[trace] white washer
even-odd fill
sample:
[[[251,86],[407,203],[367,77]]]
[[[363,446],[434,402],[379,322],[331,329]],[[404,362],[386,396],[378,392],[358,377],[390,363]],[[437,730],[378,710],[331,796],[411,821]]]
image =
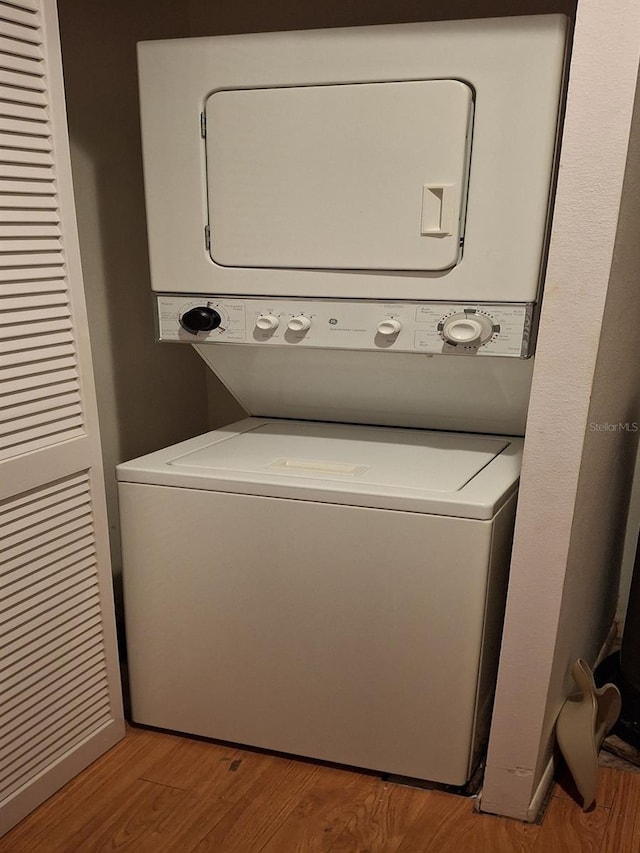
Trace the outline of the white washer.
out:
[[[118,466],[125,566],[124,579],[133,719],[140,723],[400,775],[455,785],[467,783],[486,738],[498,655],[522,444],[520,439],[401,429],[252,418]]]

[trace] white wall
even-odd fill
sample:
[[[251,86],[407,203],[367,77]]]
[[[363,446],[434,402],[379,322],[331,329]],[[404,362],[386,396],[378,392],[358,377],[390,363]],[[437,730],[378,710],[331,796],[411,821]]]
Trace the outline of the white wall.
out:
[[[635,0],[602,3],[597,0],[579,0],[555,213],[529,414],[500,669],[481,808],[521,818],[531,817],[538,804],[532,802],[549,761],[556,717],[572,685],[570,666],[579,656],[593,664],[614,615],[625,519],[638,435],[627,430],[599,430],[596,425],[638,422],[638,364],[633,350],[640,321],[637,274],[640,267],[640,151],[635,136],[629,154],[619,226],[618,218],[638,69],[640,45],[640,7]]]

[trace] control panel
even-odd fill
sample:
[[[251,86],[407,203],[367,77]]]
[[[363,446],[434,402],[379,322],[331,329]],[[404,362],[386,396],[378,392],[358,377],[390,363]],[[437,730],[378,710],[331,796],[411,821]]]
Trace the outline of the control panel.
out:
[[[159,340],[202,344],[214,343],[366,350],[386,350],[435,354],[507,356],[526,359],[530,354],[533,305],[526,303],[381,302],[350,300],[245,298],[218,296],[188,296],[162,295],[157,298]]]

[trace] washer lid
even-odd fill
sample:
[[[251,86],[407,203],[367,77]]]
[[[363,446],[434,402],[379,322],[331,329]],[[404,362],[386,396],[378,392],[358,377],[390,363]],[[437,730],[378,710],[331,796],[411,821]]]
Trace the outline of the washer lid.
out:
[[[200,449],[175,458],[169,464],[176,467],[215,471],[232,471],[247,474],[267,474],[287,478],[333,481],[335,488],[348,490],[355,481],[375,492],[393,487],[422,491],[451,492],[460,490],[481,470],[508,446],[504,440],[466,435],[309,422],[285,422],[263,423],[236,435],[217,439]]]
[[[420,430],[258,419],[250,419],[119,466],[118,480],[355,505],[476,518],[490,518],[516,486],[519,474],[521,443],[519,439]]]
[[[240,267],[439,271],[453,267],[459,261],[470,151],[473,92],[463,81],[442,79],[215,91],[206,101],[206,149],[211,259],[221,266]]]

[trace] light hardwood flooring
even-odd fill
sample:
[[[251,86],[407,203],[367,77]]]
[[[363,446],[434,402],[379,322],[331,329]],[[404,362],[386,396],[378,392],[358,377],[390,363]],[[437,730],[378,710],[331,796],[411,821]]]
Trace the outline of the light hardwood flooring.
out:
[[[473,813],[474,799],[388,783],[375,776],[131,727],[125,739],[0,840],[0,853],[88,853],[92,851],[131,851],[137,853],[320,853],[519,853],[638,853],[640,849],[640,775],[603,767],[596,806],[586,813],[557,785],[541,826]]]

